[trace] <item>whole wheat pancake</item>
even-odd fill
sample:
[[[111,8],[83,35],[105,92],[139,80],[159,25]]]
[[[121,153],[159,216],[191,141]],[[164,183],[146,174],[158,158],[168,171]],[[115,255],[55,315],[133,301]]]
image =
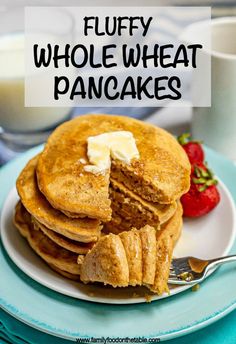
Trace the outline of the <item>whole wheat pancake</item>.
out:
[[[161,230],[156,232],[157,245],[156,268],[155,277],[153,285],[149,286],[150,290],[160,295],[165,292],[169,292],[168,283],[169,271],[173,253],[174,247],[181,234],[183,221],[182,218],[183,210],[180,202],[178,202],[177,210],[173,217],[167,222],[161,226]]]
[[[157,231],[148,225],[139,230],[134,229],[130,231],[123,232],[117,235],[111,233],[102,237],[99,240],[88,253],[83,260],[79,259],[78,261],[81,265],[81,280],[86,283],[89,282],[99,282],[112,285],[114,287],[125,287],[129,285],[135,286],[142,285],[147,287],[156,294],[160,295],[168,291],[168,280],[170,265],[175,244],[181,232],[182,224],[182,208],[179,202],[177,208],[173,217],[161,226],[161,230]]]
[[[91,282],[100,282],[111,285],[114,287],[121,287],[128,286],[129,276],[129,272],[127,260],[125,250],[122,244],[122,242],[119,236],[112,234],[108,234],[100,239],[95,245],[88,253],[85,257],[81,266],[81,279],[84,283]]]
[[[120,209],[115,210],[113,206],[112,219],[112,220],[104,225],[103,229],[103,233],[107,233],[105,234],[111,233],[118,234],[124,232],[122,231],[127,231],[131,230],[134,226],[134,223],[137,227],[137,229],[139,229],[146,225],[148,221],[145,221],[145,219],[143,215],[141,218],[139,213],[139,217],[138,215],[136,219],[131,214],[127,212],[126,214],[121,211],[120,210]],[[152,221],[153,225],[151,226],[155,228],[155,230],[159,230],[160,228],[160,224],[159,222],[155,223]]]
[[[80,281],[80,275],[71,274],[71,273],[64,271],[58,268],[52,264],[48,264],[50,263],[47,264],[51,267],[51,269],[55,271],[64,277],[65,277],[72,280],[79,281]]]
[[[69,239],[58,233],[49,229],[32,217],[32,221],[36,229],[40,229],[45,235],[58,245],[72,252],[79,254],[85,254],[92,248],[93,244],[94,243],[83,243],[73,240]]]
[[[40,230],[35,230],[33,225],[31,221],[31,217],[30,215],[20,202],[16,206],[16,210],[14,219],[14,223],[21,235],[25,237],[33,250],[46,262],[54,267],[58,271],[64,271],[62,272],[78,276],[80,273],[80,266],[77,262],[78,255],[67,250],[59,246],[42,233]]]
[[[153,227],[157,227],[161,224],[167,221],[172,217],[175,212],[177,207],[176,202],[169,204],[162,204],[151,202],[144,200],[138,195],[131,191],[121,184],[111,179],[110,188],[110,194],[112,213],[112,221],[105,224],[105,231],[109,232],[118,233],[124,230],[128,230],[134,227],[137,229],[144,227],[147,224]],[[120,219],[118,222],[118,218]]]
[[[149,124],[123,116],[99,115],[86,115],[74,119],[59,126],[50,136],[43,152],[39,158],[37,169],[38,186],[52,206],[72,216],[87,216],[107,221],[111,220],[111,211],[108,191],[109,185],[109,171],[103,175],[97,175],[84,171],[84,160],[87,161],[87,138],[108,132],[124,130],[133,133],[140,156],[139,160],[134,160],[128,165],[117,160],[113,160],[111,168],[111,177],[139,195],[144,199],[154,202],[168,204],[173,202],[189,189],[190,177],[190,164],[184,151],[173,136],[161,129]]]
[[[86,218],[82,219],[73,219],[69,218],[59,211],[53,208],[43,195],[38,189],[35,168],[39,157],[35,157],[29,161],[19,176],[16,184],[18,193],[24,206],[31,215],[40,223],[52,230],[73,240],[87,243],[90,242],[96,241],[100,235],[101,226],[98,220]]]
[[[129,190],[125,186],[111,178],[110,182],[110,187],[111,191],[110,193],[114,192],[117,197],[117,202],[120,208],[121,204],[131,205],[131,207],[135,209],[134,213],[136,216],[138,210],[145,213],[146,220],[153,218],[155,224],[157,221],[161,224],[167,221],[172,217],[176,210],[177,206],[175,202],[168,204],[163,204],[151,202],[144,199],[133,191]],[[116,197],[114,197],[114,203],[116,202]],[[113,198],[111,197],[111,198],[113,202]]]
[[[120,237],[126,253],[127,260],[129,272],[129,285],[135,286],[143,284],[142,283],[142,245],[141,240],[139,234],[137,230],[130,230],[132,231],[127,231],[120,234],[119,237]]]
[[[156,267],[156,252],[157,254],[156,248],[157,244],[156,243],[156,230],[152,227],[151,227],[147,225],[146,226],[140,229],[139,232],[140,237],[141,241],[142,251],[142,283],[145,285],[151,285],[154,283]]]

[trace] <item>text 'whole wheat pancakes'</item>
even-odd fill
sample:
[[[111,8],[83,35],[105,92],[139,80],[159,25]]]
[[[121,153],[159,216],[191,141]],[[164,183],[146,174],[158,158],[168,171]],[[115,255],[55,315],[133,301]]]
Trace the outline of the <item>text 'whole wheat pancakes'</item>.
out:
[[[155,293],[160,294],[168,291],[167,281],[174,246],[180,235],[182,226],[182,209],[178,199],[189,190],[190,165],[184,150],[172,136],[164,130],[143,122],[126,117],[106,115],[85,115],[65,123],[58,127],[50,136],[42,153],[30,160],[17,179],[17,188],[21,203],[17,204],[14,222],[22,235],[27,239],[32,249],[56,271],[69,278],[78,279],[85,284],[97,282],[117,287],[138,286],[143,285]],[[128,163],[118,158],[112,158],[110,167],[102,173],[92,173],[86,166],[91,165],[88,154],[88,139],[106,133],[118,133],[117,138],[120,132],[132,134],[139,154]]]

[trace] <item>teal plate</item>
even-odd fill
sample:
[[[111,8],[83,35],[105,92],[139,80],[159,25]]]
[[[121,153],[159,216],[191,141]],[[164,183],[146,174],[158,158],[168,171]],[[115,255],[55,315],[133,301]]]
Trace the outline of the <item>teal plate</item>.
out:
[[[177,337],[197,330],[219,319],[236,308],[236,267],[231,265],[222,267],[215,272],[205,281],[197,292],[192,292],[191,289],[174,296],[147,304],[123,305],[111,305],[94,303],[83,301],[59,294],[41,285],[34,281],[17,268],[7,255],[3,247],[1,245],[0,258],[0,303],[2,308],[13,316],[33,327],[45,332],[74,341],[78,338],[118,337],[127,338],[139,337],[168,339]],[[40,151],[41,147],[29,151],[10,163],[0,170],[0,185],[1,189],[0,202],[1,208],[8,193],[14,185],[16,178],[28,159]],[[236,165],[209,149],[206,149],[208,163],[229,189],[236,201]],[[236,252],[235,243],[231,253]]]

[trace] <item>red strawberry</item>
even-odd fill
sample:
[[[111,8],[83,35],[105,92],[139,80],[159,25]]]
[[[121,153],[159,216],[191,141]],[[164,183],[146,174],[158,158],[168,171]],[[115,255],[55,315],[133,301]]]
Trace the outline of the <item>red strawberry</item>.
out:
[[[216,186],[217,182],[214,178],[212,172],[203,164],[196,164],[192,166],[191,181],[191,185],[189,191],[181,197],[181,201],[183,208],[184,216],[191,217],[198,217],[206,214],[216,207],[220,200],[220,195],[218,191]]]
[[[203,163],[204,161],[204,152],[200,143],[196,141],[191,141],[191,138],[189,133],[185,133],[178,137],[178,141],[182,146],[188,156],[189,160],[191,164],[199,163]]]

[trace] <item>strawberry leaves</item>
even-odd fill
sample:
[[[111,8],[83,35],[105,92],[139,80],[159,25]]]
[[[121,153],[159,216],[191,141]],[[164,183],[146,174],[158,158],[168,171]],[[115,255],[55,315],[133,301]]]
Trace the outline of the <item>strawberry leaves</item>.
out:
[[[182,135],[178,136],[178,137],[177,139],[180,144],[180,145],[184,145],[188,143],[190,141],[190,137],[191,137],[190,133],[183,133]]]
[[[192,182],[195,184],[199,185],[199,186],[198,190],[201,192],[205,191],[208,187],[213,185],[217,185],[218,181],[214,178],[213,172],[205,166],[204,167],[196,165],[194,165],[193,169],[194,171],[194,175],[197,177],[192,176]]]

